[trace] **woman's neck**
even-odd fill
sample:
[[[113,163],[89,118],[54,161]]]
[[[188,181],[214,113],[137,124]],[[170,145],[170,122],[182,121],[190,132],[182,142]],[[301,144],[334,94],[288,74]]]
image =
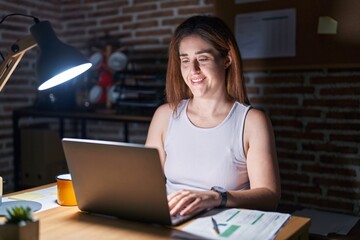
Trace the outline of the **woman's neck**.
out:
[[[208,128],[217,126],[219,124],[226,118],[232,107],[234,102],[226,99],[221,100],[217,100],[213,99],[209,100],[192,98],[189,102],[187,109],[187,114],[190,121],[195,125],[199,127]]]

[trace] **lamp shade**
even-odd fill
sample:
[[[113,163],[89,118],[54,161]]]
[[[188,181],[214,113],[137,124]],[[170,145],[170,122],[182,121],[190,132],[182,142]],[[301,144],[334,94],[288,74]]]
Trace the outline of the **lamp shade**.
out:
[[[33,25],[29,30],[35,39],[40,49],[40,53],[37,62],[37,76],[41,84],[38,89],[40,90],[44,90],[60,84],[69,80],[79,75],[89,69],[92,65],[77,49],[62,42],[57,38],[53,29],[48,21],[42,21]]]

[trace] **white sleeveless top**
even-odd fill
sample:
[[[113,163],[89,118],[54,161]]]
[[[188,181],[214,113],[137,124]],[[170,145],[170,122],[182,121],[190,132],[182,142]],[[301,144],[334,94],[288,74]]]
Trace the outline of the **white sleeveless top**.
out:
[[[218,126],[211,128],[199,128],[192,124],[187,115],[187,108],[189,100],[181,100],[176,114],[175,112],[170,119],[167,134],[164,145],[166,156],[164,168],[164,172],[167,179],[166,184],[168,194],[181,189],[198,190],[208,190],[213,186],[220,186],[228,190],[238,190],[249,189],[249,181],[248,177],[246,159],[244,155],[243,142],[244,123],[248,110],[252,107],[235,102],[232,108],[225,119]]]

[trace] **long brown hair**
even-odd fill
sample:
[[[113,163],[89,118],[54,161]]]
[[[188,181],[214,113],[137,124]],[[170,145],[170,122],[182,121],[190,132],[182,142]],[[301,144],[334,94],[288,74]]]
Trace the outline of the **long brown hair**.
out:
[[[169,56],[166,80],[166,100],[175,111],[181,99],[192,98],[192,93],[183,80],[180,67],[179,44],[183,38],[193,34],[197,34],[203,39],[213,45],[214,47],[224,58],[228,55],[232,58],[232,64],[227,68],[225,81],[228,97],[231,100],[246,104],[249,104],[249,102],[246,91],[241,57],[234,35],[226,24],[220,19],[218,17],[201,15],[203,16],[194,16],[187,19],[177,27],[171,39],[169,47]]]

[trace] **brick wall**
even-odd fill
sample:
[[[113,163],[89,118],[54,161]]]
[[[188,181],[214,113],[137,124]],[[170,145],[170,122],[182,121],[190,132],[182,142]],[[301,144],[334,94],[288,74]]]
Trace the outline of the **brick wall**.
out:
[[[282,198],[282,203],[359,214],[359,193],[360,136],[360,72],[336,71],[332,72],[324,71],[312,71],[310,72],[268,73],[247,73],[248,87],[252,104],[265,110],[269,115],[272,121],[276,137],[277,149],[281,175],[283,193]]]
[[[275,131],[283,192],[282,203],[297,206],[304,206],[349,213],[359,214],[360,182],[359,176],[360,154],[360,69],[335,71],[323,69],[316,71],[263,72],[250,72],[246,73],[248,91],[253,105],[266,111],[272,120]],[[0,14],[4,15],[11,12],[24,12],[51,21],[60,38],[82,50],[87,56],[91,54],[90,41],[104,36],[122,46],[127,46],[128,53],[139,59],[149,58],[158,63],[151,66],[165,72],[165,65],[156,61],[166,59],[166,51],[170,36],[177,24],[187,17],[197,13],[213,13],[213,1],[199,0],[157,1],[153,0],[93,1],[89,0],[39,1],[24,1],[0,1]],[[11,191],[13,166],[11,113],[14,109],[29,105],[34,101],[36,93],[36,82],[33,70],[35,63],[33,59],[37,50],[32,50],[27,53],[0,96],[0,174],[9,180],[6,191]],[[13,18],[0,26],[0,50],[4,54],[5,49],[17,38],[22,36],[32,23],[29,19]],[[93,122],[89,128],[89,138],[116,140],[122,141],[122,123]],[[134,142],[144,142],[148,126],[133,124],[130,128],[133,134],[130,140]],[[68,133],[72,134],[72,122],[67,122]],[[33,119],[27,119],[23,124],[37,122]]]

